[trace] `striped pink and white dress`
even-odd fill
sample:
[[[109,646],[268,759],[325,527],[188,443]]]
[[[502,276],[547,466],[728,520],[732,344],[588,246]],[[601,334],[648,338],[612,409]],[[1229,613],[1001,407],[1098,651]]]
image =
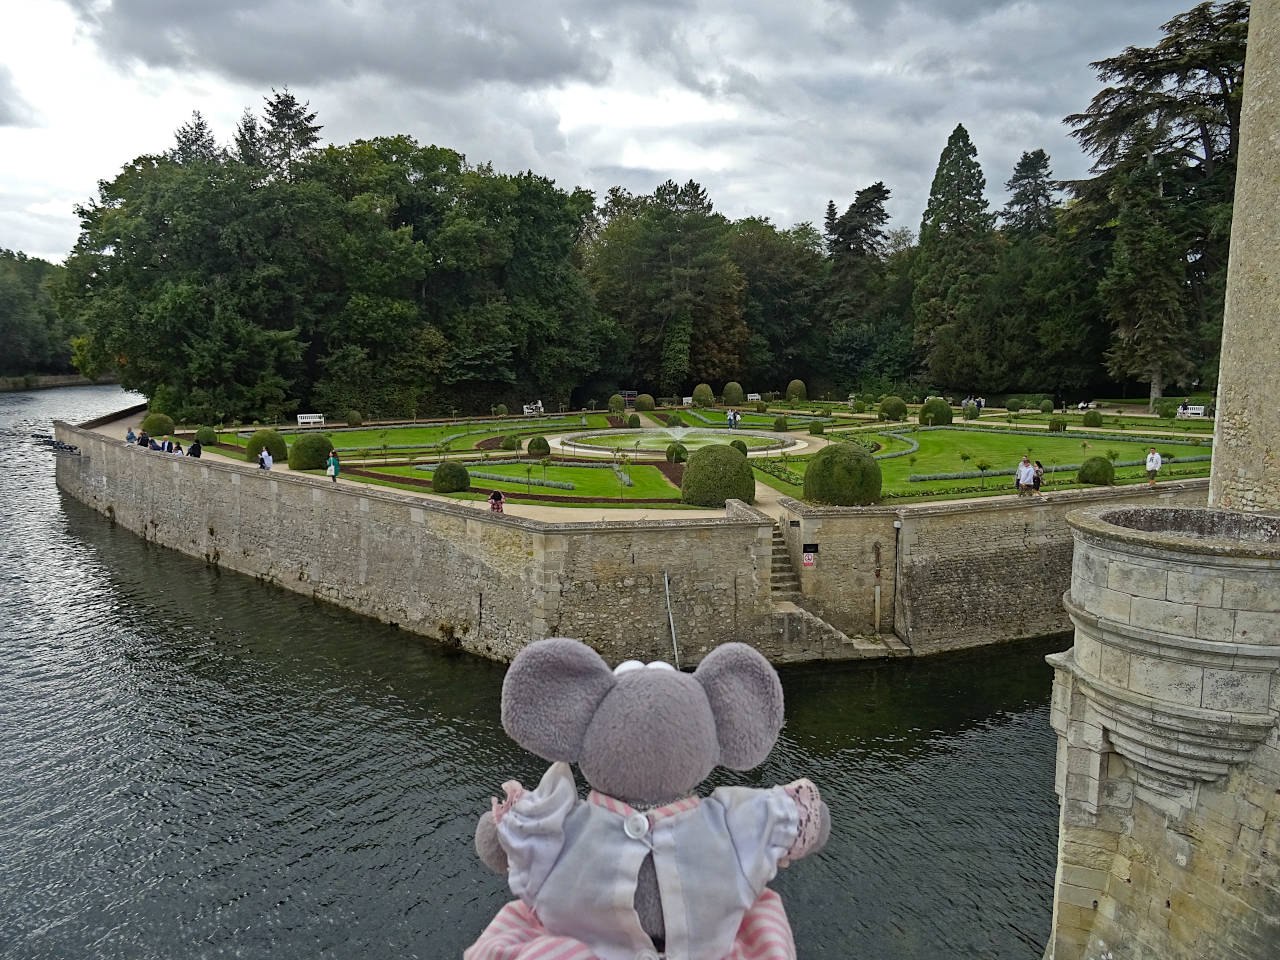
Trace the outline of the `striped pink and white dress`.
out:
[[[818,838],[818,791],[806,780],[771,789],[721,788],[707,798],[689,798],[643,812],[593,790],[585,802],[579,799],[567,764],[553,764],[536,790],[528,793],[515,782],[504,783],[507,799],[493,804],[499,837],[508,857],[510,889],[521,899],[505,905],[465,955],[464,960],[793,960],[797,954],[781,898],[765,886],[782,866],[810,851]],[[652,854],[666,933],[665,953],[657,953],[633,906],[640,863]]]

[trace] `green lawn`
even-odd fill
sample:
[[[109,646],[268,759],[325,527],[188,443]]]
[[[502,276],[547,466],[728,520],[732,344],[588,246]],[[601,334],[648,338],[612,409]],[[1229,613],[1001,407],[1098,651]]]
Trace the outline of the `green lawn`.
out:
[[[773,440],[743,434],[737,437],[703,431],[696,431],[679,436],[651,431],[644,432],[609,434],[579,437],[578,442],[595,446],[612,448],[626,452],[634,449],[638,440],[641,452],[662,453],[670,443],[677,440],[690,450],[713,444],[727,444],[733,439],[741,439],[749,449],[768,446]]]
[[[1101,410],[1103,417],[1103,428],[1136,432],[1151,431],[1169,432],[1174,431],[1192,434],[1212,435],[1214,428],[1214,420],[1207,418],[1195,418],[1167,420],[1153,417],[1121,416]],[[1020,414],[1015,419],[1015,424],[1047,424],[1051,417],[1065,418],[1069,430],[1078,429],[1083,426],[1083,414],[1078,413],[1056,414]],[[1003,415],[994,419],[1004,421]]]
[[[505,491],[560,496],[579,496],[628,499],[651,498],[679,499],[680,491],[671,485],[656,467],[643,465],[631,465],[625,469],[634,484],[630,487],[623,487],[612,470],[608,469],[562,466],[549,466],[545,472],[545,479],[574,483],[575,487],[571,490],[535,486],[527,489],[524,482],[525,465],[493,462],[472,469],[511,477],[510,482],[475,478],[473,484]],[[429,472],[406,466],[375,468],[377,474],[389,476],[410,476],[425,478],[432,476]],[[539,465],[532,465],[532,478],[543,479],[543,468]]]

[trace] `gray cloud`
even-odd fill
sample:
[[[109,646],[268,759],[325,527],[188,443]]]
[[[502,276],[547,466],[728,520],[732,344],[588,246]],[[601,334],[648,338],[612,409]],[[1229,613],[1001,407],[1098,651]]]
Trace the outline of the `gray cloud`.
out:
[[[940,151],[956,122],[964,122],[979,151],[993,208],[1003,203],[1003,185],[1022,151],[1044,147],[1059,178],[1082,177],[1089,165],[1060,121],[1083,107],[1100,87],[1088,62],[1158,39],[1160,23],[1191,5],[1188,0],[896,0],[816,0],[786,4],[770,0],[622,0],[606,5],[594,0],[428,0],[383,0],[376,4],[331,0],[120,0],[67,0],[106,55],[119,63],[207,74],[263,92],[287,83],[316,110],[334,142],[404,132],[511,171],[530,168],[568,187],[581,184],[602,195],[613,183],[644,193],[664,179],[698,179],[727,216],[765,215],[781,224],[821,219],[828,199],[845,206],[857,190],[879,179],[889,184],[894,223],[917,228]],[[619,113],[592,120],[559,115],[557,96],[578,87],[607,94],[670,91],[696,95],[714,121],[674,112],[666,126]]]
[[[9,68],[0,63],[0,127],[9,126],[21,127],[33,125],[36,121],[36,112],[26,101],[18,91]]]

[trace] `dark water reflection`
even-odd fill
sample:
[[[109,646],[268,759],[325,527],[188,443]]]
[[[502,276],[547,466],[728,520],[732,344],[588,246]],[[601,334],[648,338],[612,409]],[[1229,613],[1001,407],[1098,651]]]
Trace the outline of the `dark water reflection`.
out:
[[[541,766],[511,745],[497,723],[502,667],[438,649],[422,639],[152,547],[55,491],[51,457],[26,436],[57,418],[81,420],[126,403],[114,387],[0,396],[0,954],[7,958],[382,958],[458,956],[506,898],[502,881],[479,866],[470,848],[474,820],[504,778],[537,779]],[[1046,717],[1051,674],[1041,658],[1060,641],[917,663],[787,669],[788,727],[769,763],[740,782],[784,782],[803,773],[820,784],[833,809],[833,841],[821,855],[782,873],[779,880],[804,958],[1039,958],[1049,923],[1056,823],[1052,736]]]

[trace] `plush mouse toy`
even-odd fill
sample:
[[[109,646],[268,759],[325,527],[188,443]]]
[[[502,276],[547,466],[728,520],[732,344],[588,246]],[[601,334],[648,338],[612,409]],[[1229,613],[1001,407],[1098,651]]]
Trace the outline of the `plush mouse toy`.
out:
[[[503,784],[506,797],[480,818],[475,848],[486,865],[506,875],[517,900],[504,906],[463,960],[782,960],[795,960],[795,946],[781,900],[765,886],[781,867],[822,847],[831,828],[828,810],[809,780],[763,789],[724,787],[701,799],[692,793],[717,765],[744,771],[766,760],[784,721],[780,679],[764,657],[744,643],[717,646],[690,675],[663,663],[625,662],[612,671],[595,651],[573,639],[555,638],[533,643],[514,659],[504,681],[501,712],[504,729],[519,745],[552,763],[535,790],[526,791],[514,780]],[[592,790],[584,802],[578,795],[569,763],[576,763]]]

